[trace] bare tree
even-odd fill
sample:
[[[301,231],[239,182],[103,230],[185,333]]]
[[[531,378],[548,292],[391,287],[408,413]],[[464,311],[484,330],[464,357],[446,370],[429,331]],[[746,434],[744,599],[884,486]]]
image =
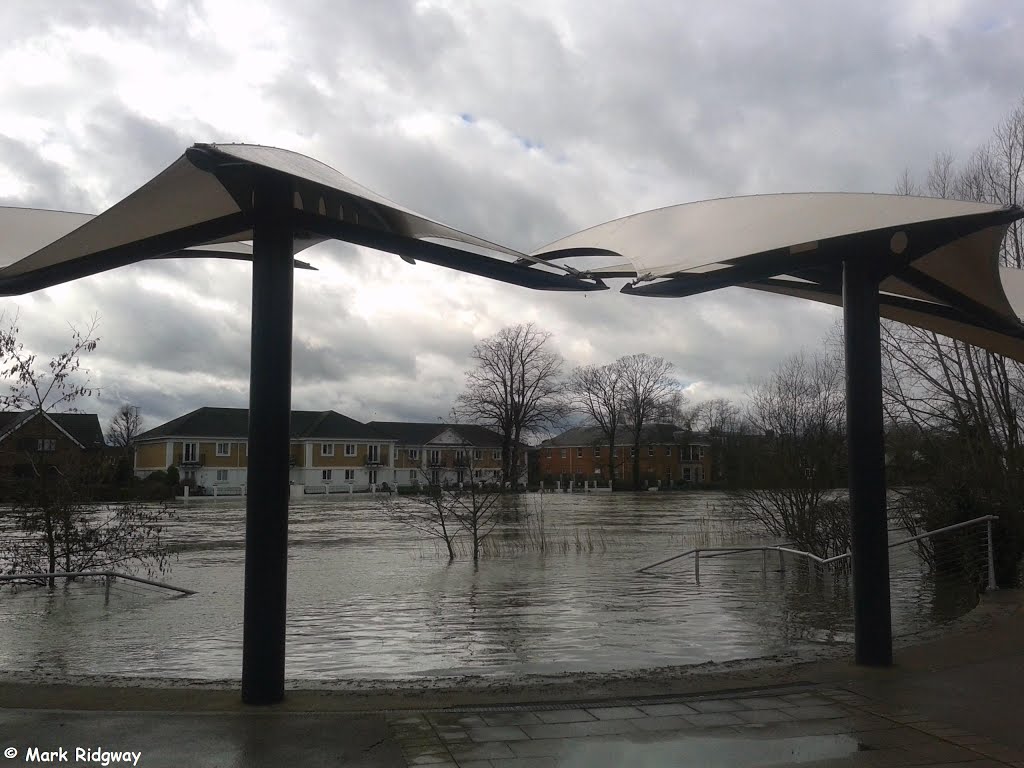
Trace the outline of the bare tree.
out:
[[[87,370],[81,369],[80,356],[95,350],[99,339],[95,334],[99,319],[95,316],[83,332],[71,325],[72,345],[48,363],[49,373],[36,369],[36,354],[26,351],[18,338],[20,332],[16,316],[8,326],[0,331],[0,378],[8,382],[8,394],[0,395],[0,409],[52,411],[62,406],[68,410],[74,410],[74,402],[81,397],[88,397],[98,392],[90,385]]]
[[[133,447],[136,439],[142,430],[143,421],[138,407],[128,404],[123,404],[114,415],[107,429],[106,438],[109,445],[122,448],[124,453],[128,455]]]
[[[532,322],[507,327],[476,345],[471,356],[475,363],[475,367],[466,372],[465,390],[458,396],[454,410],[459,419],[492,426],[502,437],[502,482],[515,484],[519,478],[522,440],[562,421],[569,410],[561,381],[562,357],[548,345],[552,334],[540,330]]]
[[[608,478],[611,482],[614,478],[615,462],[614,454],[616,437],[624,416],[623,411],[625,396],[623,385],[623,370],[621,364],[617,362],[603,366],[593,365],[578,367],[572,371],[567,386],[572,402],[573,407],[584,415],[586,419],[601,429],[608,447]]]
[[[499,522],[498,509],[495,505],[500,496],[500,486],[485,483],[475,479],[475,465],[471,443],[465,443],[462,454],[469,471],[469,481],[452,484],[433,483],[427,471],[419,470],[424,483],[421,492],[405,496],[394,495],[380,496],[380,503],[388,517],[421,533],[444,542],[450,563],[457,557],[455,543],[460,533],[466,533],[470,538],[474,563],[478,562],[482,544]]]
[[[754,385],[749,397],[747,419],[759,442],[753,471],[756,487],[739,491],[737,507],[745,514],[762,524],[770,534],[790,539],[799,546],[823,557],[845,552],[849,544],[849,523],[844,511],[830,501],[830,491],[841,476],[845,457],[845,407],[843,366],[837,354],[820,353],[812,357],[802,354],[787,359],[766,378]]]
[[[689,429],[705,436],[711,443],[711,465],[715,481],[730,480],[743,480],[739,477],[732,478],[732,474],[743,474],[734,471],[740,469],[742,464],[742,450],[745,428],[740,407],[726,398],[714,398],[696,404],[687,410],[685,421]]]
[[[454,503],[439,485],[427,485],[423,492],[404,496],[396,494],[382,494],[379,498],[385,515],[397,522],[432,538],[440,539],[445,545],[450,563],[456,558],[454,543],[459,531],[459,525],[452,510]],[[422,472],[424,479],[428,479],[427,473]]]
[[[899,434],[903,456],[912,458],[918,484],[903,492],[893,510],[910,530],[942,526],[985,514],[999,514],[996,548],[999,583],[1016,582],[1020,557],[1024,547],[1024,517],[1020,514],[1018,501],[1024,489],[1024,364],[921,329],[888,322],[883,324],[883,396],[891,434]],[[958,168],[949,154],[937,157],[927,175],[926,188],[929,195],[1011,205],[1024,203],[1024,100],[994,130],[992,138]],[[1014,222],[1003,241],[999,260],[1005,267],[1024,268],[1024,250],[1021,222]]]
[[[641,353],[622,357],[616,363],[620,370],[621,384],[623,395],[622,424],[632,432],[632,484],[634,489],[638,489],[640,484],[640,447],[643,429],[646,425],[660,421],[671,421],[680,417],[684,401],[679,384],[672,374],[674,365],[660,357]]]

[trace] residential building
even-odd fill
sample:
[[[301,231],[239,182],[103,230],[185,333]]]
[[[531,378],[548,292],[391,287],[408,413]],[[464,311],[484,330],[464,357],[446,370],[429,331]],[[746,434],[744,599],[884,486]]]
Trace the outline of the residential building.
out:
[[[136,440],[135,473],[140,477],[176,465],[185,484],[207,488],[239,488],[247,482],[248,434],[248,409],[203,407],[141,434]],[[385,483],[394,483],[395,440],[370,426],[331,410],[323,411],[291,411],[290,479],[294,485],[361,490]]]
[[[633,434],[629,429],[619,429],[612,457],[608,455],[609,447],[607,438],[601,429],[596,427],[576,427],[541,443],[538,460],[540,480],[547,483],[562,482],[598,482],[605,486],[611,480],[614,484],[632,486]],[[712,477],[710,442],[705,438],[671,424],[653,424],[643,428],[639,445],[641,485],[645,487],[703,483]],[[608,478],[610,457],[614,466],[614,477]]]
[[[19,412],[0,412],[0,478],[7,480],[32,476],[41,471],[56,471],[66,475],[77,471],[87,462],[101,459],[104,455],[105,443],[97,414],[80,413],[49,413],[36,410]]]
[[[401,486],[421,484],[447,485],[472,482],[500,482],[502,465],[502,439],[500,434],[483,426],[468,424],[458,424],[372,421],[367,424],[382,434],[387,434],[395,440],[396,452],[394,464],[397,484]],[[525,452],[521,450],[519,463],[520,473],[518,484],[526,483],[526,467]]]

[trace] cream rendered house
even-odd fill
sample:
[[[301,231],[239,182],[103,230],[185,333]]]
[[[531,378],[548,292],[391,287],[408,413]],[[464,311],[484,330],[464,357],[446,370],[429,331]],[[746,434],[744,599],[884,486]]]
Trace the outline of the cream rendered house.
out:
[[[135,450],[135,473],[139,477],[173,466],[177,467],[183,482],[208,492],[215,488],[225,494],[242,492],[247,480],[247,459],[248,409],[203,407],[148,431],[138,437]],[[290,477],[292,484],[317,493],[368,489],[375,485],[395,484],[394,439],[369,426],[334,411],[291,411]]]

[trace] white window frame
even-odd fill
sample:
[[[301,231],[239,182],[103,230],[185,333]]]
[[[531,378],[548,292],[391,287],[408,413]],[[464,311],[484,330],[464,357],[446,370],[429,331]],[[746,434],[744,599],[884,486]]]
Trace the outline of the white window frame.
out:
[[[377,483],[377,469],[372,469],[368,471],[368,483],[372,485]]]
[[[230,442],[217,442],[215,450],[216,456],[221,457],[226,457],[230,456],[230,450],[231,446]],[[224,446],[224,450],[222,452],[222,446]]]
[[[351,469],[344,469],[344,480],[347,482],[353,482],[355,478],[355,470]]]
[[[357,455],[357,445],[350,443],[346,443],[344,447],[344,457],[353,457]]]
[[[407,454],[409,461],[418,461],[420,457],[419,454],[419,449],[408,449]]]
[[[481,449],[473,449],[473,457],[474,461],[478,461],[482,460],[482,453],[483,453]]]
[[[429,449],[428,452],[428,464],[433,465],[439,465],[441,462],[441,451],[438,449]]]
[[[333,457],[335,454],[335,447],[334,443],[321,443],[320,448],[320,453],[321,457]]]
[[[672,457],[672,446],[670,445],[666,447],[666,454],[664,454],[668,457]]]
[[[560,458],[564,459],[567,458],[567,449],[565,448],[561,448],[560,451]]]
[[[215,482],[220,483],[224,483],[228,482],[228,469],[216,469],[216,478]]]
[[[577,447],[576,459],[577,458],[582,459],[583,457],[583,448],[581,447]]]
[[[501,460],[501,449],[493,449],[492,454],[492,460]],[[548,457],[551,457],[550,448]]]
[[[414,469],[410,471],[410,476],[409,478],[410,482],[416,482],[418,478],[418,470]]]
[[[322,472],[322,483],[331,483],[333,475],[332,476],[333,470],[331,469],[323,469]]]
[[[381,452],[379,444],[369,444],[367,447],[367,462],[381,463]]]
[[[193,441],[191,442],[184,442],[183,444],[182,463],[193,463],[198,461],[199,451],[199,443]],[[191,458],[189,458],[190,450],[189,450],[191,446]]]

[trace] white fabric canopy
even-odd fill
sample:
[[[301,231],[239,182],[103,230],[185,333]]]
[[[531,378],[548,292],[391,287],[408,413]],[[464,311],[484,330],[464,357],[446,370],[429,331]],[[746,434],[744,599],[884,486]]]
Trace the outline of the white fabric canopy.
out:
[[[295,252],[333,236],[338,227],[346,227],[354,242],[366,242],[401,253],[404,245],[418,257],[487,276],[489,261],[496,278],[547,288],[574,289],[603,288],[543,269],[532,271],[468,251],[412,246],[411,240],[458,243],[538,263],[543,261],[455,229],[415,213],[358,184],[323,163],[291,151],[254,145],[196,145],[150,181],[100,215],[9,208],[0,213],[0,295],[21,293],[137,261],[161,256],[251,258],[251,247],[240,244],[252,239],[252,182],[260,173],[287,182],[294,191],[294,208],[323,226],[296,233]],[[382,246],[372,238],[384,238]]]
[[[1020,209],[962,201],[880,194],[806,193],[727,198],[680,205],[636,214],[569,235],[534,252],[535,256],[553,260],[571,256],[620,255],[629,261],[589,270],[595,277],[637,277],[623,291],[650,296],[681,296],[733,285],[842,305],[841,278],[844,259],[867,258],[885,278],[880,283],[880,314],[1024,360],[1024,327],[1018,318],[1024,314],[1024,279],[1019,270],[999,270],[999,249],[1009,224],[1023,215]]]

